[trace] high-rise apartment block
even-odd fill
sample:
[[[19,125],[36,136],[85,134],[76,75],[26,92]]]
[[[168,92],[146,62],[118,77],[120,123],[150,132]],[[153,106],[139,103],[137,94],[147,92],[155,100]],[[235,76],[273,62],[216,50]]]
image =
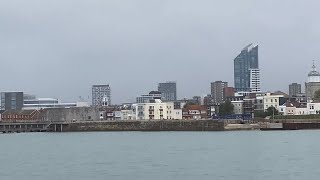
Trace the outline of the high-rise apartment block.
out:
[[[295,95],[301,94],[301,84],[295,83],[293,83],[289,85],[289,94],[292,98],[292,96],[297,96]]]
[[[241,51],[241,52],[234,60],[234,77],[235,89],[238,91],[243,91],[248,92],[255,91],[259,90],[260,87],[256,87],[256,86],[260,86],[260,83],[254,82],[256,80],[251,80],[251,76],[254,76],[256,79],[259,75],[259,82],[260,80],[260,71],[258,71],[259,67],[258,56],[258,45],[255,45],[251,44],[247,46]]]
[[[250,73],[250,86],[251,92],[255,93],[260,92],[261,92],[261,86],[260,73],[260,69],[249,69]]]
[[[211,85],[211,93],[213,100],[214,103],[220,103],[224,102],[224,90],[227,86],[228,88],[228,84],[227,82],[217,81],[216,82],[212,82]]]
[[[111,89],[110,85],[93,85],[92,88],[92,105],[96,107],[99,107],[105,105],[105,103],[103,103],[103,101],[106,97],[108,100],[108,105],[111,105]]]
[[[167,82],[165,83],[159,83],[158,87],[158,91],[161,92],[163,102],[164,101],[176,101],[177,99],[177,86],[176,82]]]

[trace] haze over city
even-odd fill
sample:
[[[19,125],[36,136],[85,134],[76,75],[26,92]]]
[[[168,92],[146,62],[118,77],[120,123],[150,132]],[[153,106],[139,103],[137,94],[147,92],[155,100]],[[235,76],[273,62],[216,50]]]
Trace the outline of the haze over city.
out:
[[[320,67],[319,49],[320,27],[317,18],[320,14],[318,10],[320,2],[315,0],[303,1],[284,0],[280,1],[271,0],[265,1],[244,0],[240,2],[235,0],[218,1],[206,0],[199,1],[183,0],[170,1],[166,0],[139,0],[135,1],[125,0],[93,0],[89,1],[69,0],[48,1],[32,0],[26,1],[20,0],[0,1],[0,57],[1,67],[0,76],[2,77],[0,91],[22,91],[44,97],[56,97],[68,101],[77,100],[78,96],[86,97],[90,95],[92,84],[111,84],[113,102],[117,103],[134,101],[136,96],[157,89],[157,83],[172,80],[178,83],[178,98],[210,94],[210,82],[219,80],[227,81],[233,86],[233,60],[245,46],[251,43],[259,45],[259,64],[261,71],[262,90],[280,90],[287,91],[288,84],[293,82],[304,83],[312,65],[312,60],[316,60],[316,65]]]

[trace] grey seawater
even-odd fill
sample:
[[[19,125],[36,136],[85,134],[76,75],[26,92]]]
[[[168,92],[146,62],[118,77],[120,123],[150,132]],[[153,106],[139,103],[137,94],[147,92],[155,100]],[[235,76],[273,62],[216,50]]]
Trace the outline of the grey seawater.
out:
[[[320,145],[319,141],[320,131],[274,131],[270,132],[250,131],[246,132],[110,132],[68,133],[42,133],[20,134],[0,134],[0,180],[114,180],[196,180],[216,179],[239,180],[303,180],[320,179]]]

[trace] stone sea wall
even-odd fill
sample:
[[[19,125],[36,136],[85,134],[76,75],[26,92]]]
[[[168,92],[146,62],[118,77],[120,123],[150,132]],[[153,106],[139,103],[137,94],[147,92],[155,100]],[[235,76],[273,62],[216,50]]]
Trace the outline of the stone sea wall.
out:
[[[224,122],[220,122],[211,120],[174,120],[170,121],[166,120],[161,121],[123,121],[109,122],[111,121],[105,122],[87,122],[71,123],[67,125],[64,125],[63,132],[72,132],[95,131],[223,131],[225,126]]]

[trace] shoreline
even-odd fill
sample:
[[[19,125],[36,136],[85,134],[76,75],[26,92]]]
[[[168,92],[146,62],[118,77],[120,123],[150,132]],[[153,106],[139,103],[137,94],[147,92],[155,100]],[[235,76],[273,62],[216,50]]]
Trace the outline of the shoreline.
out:
[[[108,132],[113,132],[117,131],[121,132],[126,131],[158,132],[165,131],[238,131],[250,131],[254,130],[269,131],[276,131],[314,129],[320,129],[320,122],[275,122],[277,123],[269,122],[264,122],[242,123],[236,120],[232,121],[202,120],[149,120],[147,121],[94,121],[72,122],[28,122],[30,123],[22,122],[18,123],[18,122],[13,123],[3,122],[0,123],[0,133],[15,133],[32,132],[99,132],[103,131]]]

